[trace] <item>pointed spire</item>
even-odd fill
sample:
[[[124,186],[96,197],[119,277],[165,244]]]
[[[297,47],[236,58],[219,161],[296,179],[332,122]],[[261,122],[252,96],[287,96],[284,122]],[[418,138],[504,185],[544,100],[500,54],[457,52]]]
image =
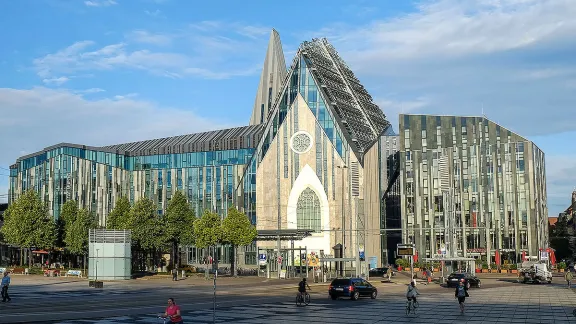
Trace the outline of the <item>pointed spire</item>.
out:
[[[265,123],[269,112],[272,108],[273,101],[281,89],[282,83],[287,73],[287,69],[281,42],[280,37],[277,31],[274,28],[271,33],[258,88],[254,106],[250,121],[250,125],[255,125]]]

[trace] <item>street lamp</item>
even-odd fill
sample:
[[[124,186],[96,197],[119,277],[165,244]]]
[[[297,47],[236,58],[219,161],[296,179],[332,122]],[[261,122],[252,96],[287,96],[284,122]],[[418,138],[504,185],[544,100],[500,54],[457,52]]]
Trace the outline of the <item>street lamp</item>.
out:
[[[96,249],[96,254],[95,271],[95,282],[94,286],[96,289],[97,285],[97,280],[98,263],[99,249]]]
[[[344,164],[340,166],[337,166],[337,168],[341,169],[341,186],[342,196],[341,200],[342,200],[341,206],[342,218],[342,239],[343,257],[346,257],[346,236],[345,229],[346,231],[345,213],[345,209],[344,205],[345,197],[344,192],[345,194],[344,185],[344,169],[345,169],[349,168]]]

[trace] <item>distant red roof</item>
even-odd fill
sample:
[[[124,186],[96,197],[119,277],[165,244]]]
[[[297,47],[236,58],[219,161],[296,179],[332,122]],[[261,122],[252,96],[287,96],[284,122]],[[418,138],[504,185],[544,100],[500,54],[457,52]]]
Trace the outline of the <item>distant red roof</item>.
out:
[[[555,225],[558,219],[558,217],[551,217],[547,218],[549,219],[549,225]]]

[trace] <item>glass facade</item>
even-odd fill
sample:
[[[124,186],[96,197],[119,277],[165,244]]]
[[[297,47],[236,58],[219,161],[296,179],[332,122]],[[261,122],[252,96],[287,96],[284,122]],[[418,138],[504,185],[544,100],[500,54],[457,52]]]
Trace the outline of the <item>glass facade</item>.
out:
[[[489,263],[494,261],[495,250],[499,250],[503,258],[517,263],[523,250],[530,256],[538,256],[538,249],[547,247],[548,237],[544,153],[530,141],[482,117],[429,116],[417,115],[401,115],[400,151],[403,241],[417,244],[420,256],[436,256],[441,249],[447,249],[460,256],[482,257]],[[448,233],[451,228],[455,233]]]

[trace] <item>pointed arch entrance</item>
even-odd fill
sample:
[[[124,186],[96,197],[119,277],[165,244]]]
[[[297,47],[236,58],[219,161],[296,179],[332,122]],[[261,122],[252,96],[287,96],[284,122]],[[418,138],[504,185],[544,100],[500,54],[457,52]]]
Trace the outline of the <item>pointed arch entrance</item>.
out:
[[[288,228],[293,229],[310,229],[314,231],[313,235],[295,243],[301,246],[306,246],[309,251],[316,251],[323,250],[329,254],[331,249],[330,242],[330,228],[329,205],[326,193],[322,184],[318,178],[315,172],[309,165],[305,165],[300,172],[292,187],[288,200],[287,208]]]

